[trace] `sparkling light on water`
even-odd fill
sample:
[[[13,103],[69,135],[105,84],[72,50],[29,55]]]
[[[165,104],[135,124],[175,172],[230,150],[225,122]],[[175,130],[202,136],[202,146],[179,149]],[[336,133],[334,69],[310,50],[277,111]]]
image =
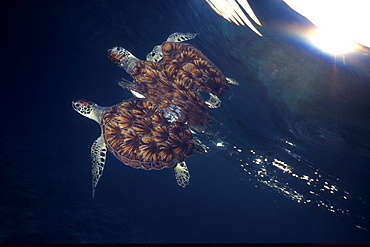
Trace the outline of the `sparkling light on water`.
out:
[[[298,203],[318,207],[330,213],[348,216],[354,223],[354,227],[367,231],[367,230],[362,224],[366,219],[358,213],[356,213],[356,209],[351,208],[351,205],[364,203],[361,198],[352,194],[338,178],[335,178],[315,167],[307,160],[290,149],[297,146],[291,141],[285,140],[281,140],[281,145],[276,143],[273,148],[276,154],[275,157],[265,154],[263,150],[248,149],[228,143],[220,139],[213,133],[208,136],[207,145],[207,151],[222,149],[228,153],[228,165],[233,167],[240,166],[240,171],[239,176],[241,180],[248,181],[252,183],[259,184],[263,187],[268,188]]]

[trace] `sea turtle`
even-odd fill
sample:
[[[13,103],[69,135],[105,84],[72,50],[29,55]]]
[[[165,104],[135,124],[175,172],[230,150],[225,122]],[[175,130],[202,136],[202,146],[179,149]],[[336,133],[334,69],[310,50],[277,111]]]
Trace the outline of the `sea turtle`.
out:
[[[152,52],[147,55],[147,61],[141,60],[122,47],[114,47],[108,51],[108,55],[111,61],[123,69],[133,77],[134,81],[121,83],[121,86],[141,95],[153,103],[157,104],[159,109],[162,110],[169,121],[174,121],[178,120],[187,122],[191,126],[198,126],[209,125],[211,118],[211,112],[208,107],[214,108],[219,106],[220,102],[217,96],[222,96],[229,88],[228,84],[234,81],[225,77],[221,71],[203,54],[197,49],[189,44],[180,42],[194,38],[197,34],[187,33],[174,33],[169,36],[167,40],[160,45],[155,46]],[[199,91],[208,93],[212,96],[206,103]]]
[[[106,156],[107,149],[118,159],[125,164],[135,168],[139,168],[147,170],[158,170],[170,167],[174,167],[176,180],[180,186],[185,187],[189,182],[190,175],[185,162],[185,158],[191,156],[194,150],[199,150],[193,140],[193,136],[188,126],[185,122],[177,121],[170,123],[162,111],[159,111],[157,106],[146,99],[129,99],[110,107],[102,107],[88,100],[78,100],[72,102],[72,107],[79,113],[84,116],[94,120],[101,126],[101,134],[94,142],[91,148],[92,168],[92,195],[94,196],[96,186],[103,172]]]

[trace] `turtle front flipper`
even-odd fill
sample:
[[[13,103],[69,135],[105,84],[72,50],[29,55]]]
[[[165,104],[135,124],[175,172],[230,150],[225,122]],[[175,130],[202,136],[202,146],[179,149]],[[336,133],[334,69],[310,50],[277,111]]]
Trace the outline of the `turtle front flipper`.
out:
[[[175,32],[169,36],[165,42],[181,42],[193,39],[196,37],[197,33],[185,33]],[[147,61],[158,62],[163,59],[162,46],[163,44],[159,45],[156,45],[153,49],[146,57],[146,59]]]
[[[123,78],[118,83],[118,85],[122,87],[123,89],[127,89],[132,93],[134,97],[139,98],[145,98],[145,96],[144,95],[140,93],[141,89],[141,87],[133,82],[127,80]]]
[[[184,162],[177,163],[175,167],[174,166],[175,173],[175,177],[178,184],[180,186],[184,188],[185,186],[189,184],[190,174],[187,167],[186,163],[183,161]]]
[[[167,38],[166,42],[182,42],[188,40],[193,39],[199,34],[195,33],[184,33],[176,32],[172,34]]]
[[[106,154],[107,150],[103,135],[100,136],[100,137],[96,139],[92,145],[91,149],[92,167],[91,171],[92,177],[92,196],[94,199],[95,189],[99,180],[102,175],[106,158]]]

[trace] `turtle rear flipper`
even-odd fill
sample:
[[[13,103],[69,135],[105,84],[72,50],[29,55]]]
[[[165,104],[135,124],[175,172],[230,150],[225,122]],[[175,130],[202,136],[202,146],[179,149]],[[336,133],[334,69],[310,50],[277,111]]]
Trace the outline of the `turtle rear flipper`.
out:
[[[210,97],[206,102],[205,100],[206,105],[210,108],[216,108],[220,107],[221,103],[221,100],[215,95],[211,93],[209,93]]]
[[[181,163],[176,163],[178,164],[174,167],[176,180],[179,186],[184,187],[189,184],[190,175],[187,167],[185,162],[179,162]]]
[[[106,158],[106,154],[107,150],[103,135],[100,136],[100,137],[96,139],[92,145],[91,149],[92,167],[91,171],[92,177],[92,196],[94,199],[95,189],[99,180],[102,175]]]
[[[235,80],[231,78],[227,77],[226,78],[227,82],[230,84],[235,85],[239,85],[239,83]]]

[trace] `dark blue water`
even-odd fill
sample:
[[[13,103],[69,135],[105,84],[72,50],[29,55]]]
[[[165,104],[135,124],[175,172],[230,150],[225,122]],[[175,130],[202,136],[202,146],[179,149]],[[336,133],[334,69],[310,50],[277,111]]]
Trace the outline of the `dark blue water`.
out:
[[[264,25],[261,38],[245,27],[238,27],[215,14],[203,0],[136,1],[2,1],[0,5],[1,69],[2,90],[1,103],[1,204],[0,243],[177,243],[370,242],[369,224],[370,124],[369,105],[370,81],[368,49],[334,59],[323,54],[308,45],[299,34],[310,22],[291,11],[280,1],[249,1]],[[130,79],[125,72],[108,61],[106,51],[114,45],[124,46],[142,60],[154,46],[163,42],[169,34],[178,31],[200,33],[190,43],[199,49],[217,65],[226,76],[236,79],[240,85],[232,87],[223,98],[221,107],[213,110],[214,124],[198,137],[208,148],[208,152],[190,157],[187,162],[191,174],[190,185],[183,189],[176,184],[173,170],[149,171],[136,170],[122,164],[109,153],[104,173],[97,188],[95,199],[91,199],[90,146],[99,135],[99,126],[73,111],[71,101],[84,97],[106,107],[131,97],[130,93],[121,89],[116,83],[122,77]]]

